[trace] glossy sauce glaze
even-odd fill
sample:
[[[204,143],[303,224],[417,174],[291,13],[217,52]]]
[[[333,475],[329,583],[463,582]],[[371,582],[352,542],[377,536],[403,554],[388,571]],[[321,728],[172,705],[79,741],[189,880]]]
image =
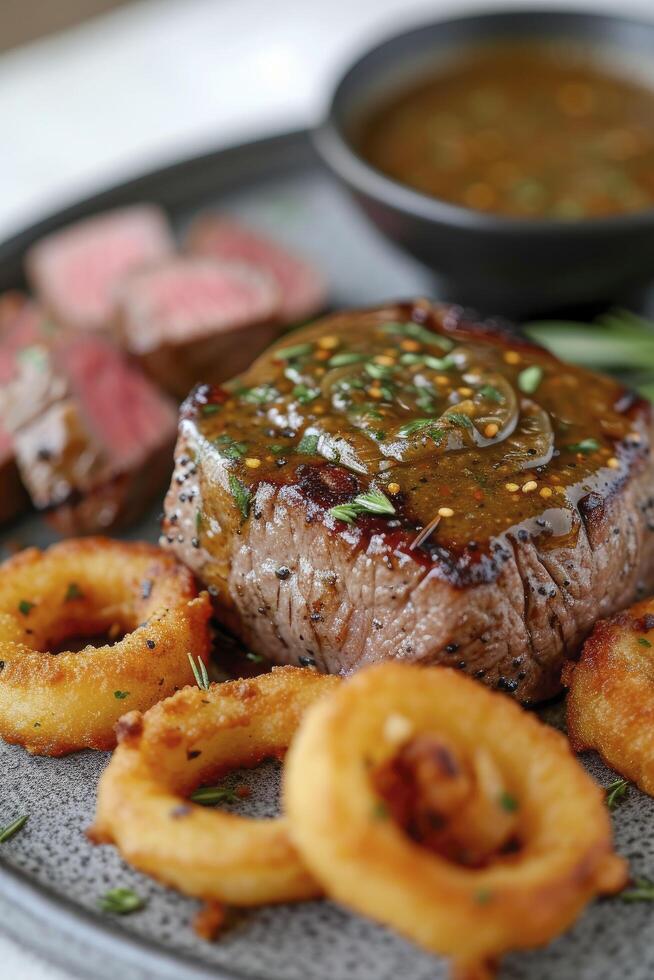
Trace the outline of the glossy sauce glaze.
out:
[[[629,212],[654,207],[654,90],[614,73],[599,57],[568,44],[525,41],[487,45],[442,68],[393,99],[373,108],[354,139],[364,157],[384,173],[425,193],[465,207],[511,216],[573,219]]]
[[[224,387],[200,387],[186,406],[194,417],[195,452],[217,454],[225,473],[236,522],[249,520],[257,488],[263,484],[294,486],[321,509],[325,523],[336,533],[382,534],[417,560],[441,563],[447,558],[460,567],[491,561],[497,537],[517,524],[559,546],[575,541],[581,509],[597,507],[624,481],[638,458],[649,451],[649,407],[611,379],[562,363],[544,351],[496,329],[467,323],[456,309],[420,303],[335,316],[293,333],[269,350],[248,372]]]

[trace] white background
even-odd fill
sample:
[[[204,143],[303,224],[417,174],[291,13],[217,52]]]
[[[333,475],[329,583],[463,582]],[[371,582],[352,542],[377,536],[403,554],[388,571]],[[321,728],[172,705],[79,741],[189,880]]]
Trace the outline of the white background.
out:
[[[466,3],[449,0],[146,0],[82,26],[0,57],[0,122],[3,139],[0,154],[0,238],[79,197],[151,167],[210,148],[311,123],[320,116],[332,82],[351,57],[375,39],[405,25],[441,15],[492,6],[523,7],[527,4],[502,0]],[[63,980],[61,974],[0,936],[0,974],[8,980]],[[546,1],[528,6],[567,6],[654,15],[654,0],[639,0],[618,4],[613,0]]]

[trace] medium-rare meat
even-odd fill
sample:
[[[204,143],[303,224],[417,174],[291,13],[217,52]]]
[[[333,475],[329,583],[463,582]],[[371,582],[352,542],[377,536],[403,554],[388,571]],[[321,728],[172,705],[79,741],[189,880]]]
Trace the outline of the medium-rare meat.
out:
[[[387,657],[455,666],[527,703],[558,692],[563,659],[574,654],[596,620],[624,606],[654,586],[654,505],[651,406],[608,378],[563,363],[544,351],[491,327],[467,322],[455,309],[419,302],[328,318],[276,344],[247,373],[224,387],[198,387],[182,408],[173,482],[166,499],[162,541],[195,570],[213,594],[219,616],[256,652],[274,661],[314,665],[321,670],[341,673]]]
[[[288,251],[277,243],[223,215],[205,214],[196,220],[190,228],[187,240],[188,247],[194,253],[224,260],[244,261],[255,265],[269,273],[276,281],[281,293],[281,317],[287,323],[302,321],[317,314],[324,307],[326,299],[326,287],[324,279],[317,269]]]
[[[177,258],[152,269],[133,275],[123,289],[119,305],[118,328],[122,345],[139,360],[147,373],[174,394],[184,398],[195,383],[222,381],[245,368],[279,333],[279,291],[270,276],[247,264],[200,258]]]
[[[35,244],[26,255],[27,276],[41,303],[60,324],[74,328],[95,330],[110,328],[115,308],[116,290],[129,273],[164,259],[174,252],[174,241],[166,218],[162,210],[152,205],[134,205],[84,219],[44,238]]]
[[[0,296],[0,386],[6,385],[15,375],[22,351],[50,333],[50,328],[40,309],[23,294],[16,292],[8,292]],[[0,416],[0,523],[14,519],[29,507],[29,499],[20,479],[16,464],[12,438],[6,430],[6,426]]]
[[[37,344],[23,351],[17,376],[0,391],[0,410],[13,440],[19,472],[36,508],[47,511],[52,522],[62,534],[93,533],[130,522],[142,513],[170,474],[176,417],[175,407],[108,340],[89,334],[65,335],[49,344]]]

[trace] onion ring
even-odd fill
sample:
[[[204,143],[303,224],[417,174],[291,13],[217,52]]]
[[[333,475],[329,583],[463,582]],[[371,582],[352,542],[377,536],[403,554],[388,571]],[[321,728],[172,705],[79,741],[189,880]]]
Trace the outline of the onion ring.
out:
[[[579,662],[566,664],[562,681],[569,689],[567,704],[567,727],[573,748],[577,751],[596,749],[607,764],[654,797],[654,599],[650,598],[607,620],[598,623],[584,646]]]
[[[254,678],[211,685],[209,689],[187,688],[149,710],[144,716],[134,711],[123,718],[119,727],[119,745],[100,782],[95,824],[90,832],[92,841],[115,843],[125,860],[140,870],[189,895],[240,907],[305,899],[321,893],[290,841],[285,818],[258,820],[206,808],[188,801],[188,796],[197,786],[210,782],[233,769],[252,766],[268,757],[284,754],[306,708],[340,683],[339,679],[302,668],[281,667]]]
[[[591,897],[623,887],[626,879],[625,863],[613,853],[610,821],[600,790],[573,757],[563,736],[523,711],[506,696],[491,692],[450,668],[421,668],[389,661],[358,672],[327,699],[309,711],[289,752],[284,778],[284,801],[293,840],[307,865],[328,894],[349,907],[389,925],[427,949],[451,957],[463,976],[487,975],[488,963],[509,950],[543,945],[572,923]],[[455,788],[453,777],[461,769],[477,788],[465,808],[453,799],[433,814],[436,829],[453,830],[442,853],[413,838],[395,821],[381,787],[385,768],[425,739],[443,741],[450,751],[440,792],[444,799]],[[461,833],[483,849],[468,862],[452,859],[451,850]],[[496,808],[495,843],[488,834],[489,804]],[[512,845],[490,856],[483,848],[511,844],[511,834],[518,835]],[[457,827],[460,813],[469,830]],[[514,821],[513,827],[503,820],[508,814]],[[500,796],[483,799],[489,791]]]
[[[199,596],[192,574],[162,550],[144,543],[129,543],[100,538],[87,538],[59,543],[43,551],[31,547],[0,565],[0,736],[8,742],[22,744],[30,753],[57,756],[83,748],[110,749],[116,744],[115,723],[132,706],[144,710],[194,679],[187,653],[208,662],[210,602],[206,592]],[[115,634],[118,642],[51,654],[72,638]]]

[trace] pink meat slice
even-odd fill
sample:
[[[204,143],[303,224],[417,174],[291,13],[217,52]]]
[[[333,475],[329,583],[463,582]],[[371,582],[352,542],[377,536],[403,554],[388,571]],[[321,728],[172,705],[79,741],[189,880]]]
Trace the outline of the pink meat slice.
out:
[[[121,303],[122,321],[127,349],[139,355],[163,346],[181,346],[199,338],[274,319],[279,307],[279,294],[272,278],[246,263],[218,262],[211,259],[181,257],[132,276],[124,289]]]
[[[129,273],[164,259],[174,251],[174,241],[166,218],[162,210],[152,205],[138,205],[115,210],[80,221],[41,240],[29,250],[26,259],[27,273],[32,285],[43,304],[62,325],[84,329],[101,329],[110,326],[115,307],[116,290]]]
[[[66,372],[73,392],[77,398],[89,427],[99,438],[115,472],[129,470],[142,464],[150,448],[169,442],[176,427],[177,413],[173,406],[150,382],[136,366],[128,362],[122,353],[100,338],[85,336],[77,338],[57,351],[57,360]]]
[[[282,297],[282,317],[285,322],[293,322],[306,319],[319,312],[326,302],[326,288],[324,280],[314,267],[263,235],[248,228],[229,218],[218,215],[206,215],[201,217],[192,225],[188,238],[189,249],[194,253],[212,256],[218,259],[244,261],[252,264],[269,273],[278,284]]]

